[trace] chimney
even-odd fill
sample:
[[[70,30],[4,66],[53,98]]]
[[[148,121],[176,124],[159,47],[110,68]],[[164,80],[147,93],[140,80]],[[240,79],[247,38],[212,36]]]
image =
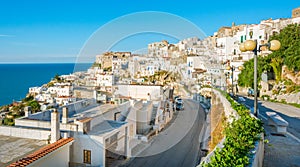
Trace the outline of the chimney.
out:
[[[55,109],[51,114],[51,139],[50,143],[53,143],[60,139],[60,135],[59,124],[60,123],[59,120],[59,112],[58,114],[57,109]]]
[[[62,112],[62,122],[63,124],[67,124],[68,122],[68,108],[67,107],[63,107]]]
[[[29,117],[31,114],[31,106],[27,106],[24,108],[25,116],[25,117]]]

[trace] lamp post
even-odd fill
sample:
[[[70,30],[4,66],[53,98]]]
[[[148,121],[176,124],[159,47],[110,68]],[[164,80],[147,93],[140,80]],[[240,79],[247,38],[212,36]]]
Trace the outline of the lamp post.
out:
[[[235,96],[234,93],[234,72],[236,69],[236,67],[234,66],[227,66],[226,70],[231,70],[231,84],[232,82],[231,89],[232,95]],[[243,66],[240,66],[237,68],[240,72],[243,68]],[[237,88],[236,91],[237,93]]]
[[[273,40],[268,43],[260,45],[258,45],[257,40],[247,40],[239,46],[240,51],[242,52],[249,51],[253,51],[254,55],[254,114],[257,118],[258,115],[257,110],[257,53],[261,51],[261,47],[265,46],[269,48],[270,50],[275,51],[280,49],[281,43],[277,40]]]
[[[233,75],[235,68],[234,66],[227,66],[226,70],[227,68],[227,70],[231,70],[231,90],[233,97],[234,95],[234,88],[233,84],[234,80],[233,81],[234,73]]]

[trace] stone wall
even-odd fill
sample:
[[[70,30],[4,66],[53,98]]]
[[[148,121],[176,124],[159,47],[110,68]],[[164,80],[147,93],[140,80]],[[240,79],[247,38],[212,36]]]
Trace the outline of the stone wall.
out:
[[[233,119],[238,119],[239,117],[238,113],[232,108],[230,102],[217,90],[213,89],[212,97],[211,102],[211,108],[210,115],[211,123],[210,121],[211,127],[211,134],[213,134],[213,131],[217,129],[215,128],[218,127],[218,124],[223,121],[221,115],[224,114],[226,118],[226,121],[230,123],[231,121],[232,123]],[[250,158],[250,165],[248,166],[255,167],[262,167],[263,163],[264,151],[264,145],[263,140],[260,140],[256,143],[254,150],[250,151],[255,153],[254,154],[252,158]],[[214,151],[215,151],[217,147],[222,148],[223,146],[224,138],[220,140],[219,145],[218,143],[212,152],[211,152],[205,157],[201,160],[202,163],[206,163],[210,162],[210,158],[214,155]],[[211,136],[211,140],[215,137]],[[263,134],[261,134],[262,138],[263,139]]]
[[[210,112],[210,134],[211,138],[209,144],[209,152],[211,152],[215,147],[223,138],[224,137],[223,133],[225,120],[224,119],[224,108],[222,103],[221,102],[219,97],[218,97],[214,94],[212,94],[212,98],[211,102],[212,104]]]

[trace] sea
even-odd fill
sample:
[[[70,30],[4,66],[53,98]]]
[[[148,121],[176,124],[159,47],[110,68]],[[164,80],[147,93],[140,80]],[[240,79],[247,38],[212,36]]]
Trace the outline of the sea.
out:
[[[61,75],[70,74],[74,72],[81,71],[85,71],[92,65],[88,63],[82,63],[78,64],[72,63],[65,63],[63,64],[0,64],[0,106],[10,104],[14,101],[19,101],[25,97],[28,92],[29,87],[40,86],[49,82],[56,74]]]

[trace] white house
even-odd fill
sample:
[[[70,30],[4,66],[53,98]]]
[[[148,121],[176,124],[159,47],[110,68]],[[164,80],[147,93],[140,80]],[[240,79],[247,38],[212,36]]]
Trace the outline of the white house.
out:
[[[42,87],[30,87],[29,89],[29,93],[30,95],[34,95],[34,96],[41,93],[42,91]]]
[[[105,87],[110,86],[110,87],[115,83],[114,79],[114,75],[113,74],[109,74],[103,73],[101,74],[97,74],[96,77],[97,78],[96,85],[99,86],[103,86]]]
[[[164,41],[158,42],[156,42],[148,44],[148,56],[151,57],[166,57],[170,56],[168,54],[168,41],[162,40]]]
[[[236,53],[236,49],[235,51],[233,47],[235,40],[235,38],[233,37],[220,37],[222,38],[217,38],[217,44],[216,49],[218,57],[219,62],[220,61],[223,61],[230,60],[232,56]]]
[[[186,73],[189,79],[193,78],[192,74],[197,70],[195,69],[199,69],[206,70],[205,64],[207,64],[208,63],[206,58],[202,56],[188,56],[187,59],[187,69]]]
[[[129,61],[128,68],[129,72],[132,78],[133,77],[134,77],[138,71],[140,67],[140,65],[137,59],[138,58],[133,58],[133,59]]]

